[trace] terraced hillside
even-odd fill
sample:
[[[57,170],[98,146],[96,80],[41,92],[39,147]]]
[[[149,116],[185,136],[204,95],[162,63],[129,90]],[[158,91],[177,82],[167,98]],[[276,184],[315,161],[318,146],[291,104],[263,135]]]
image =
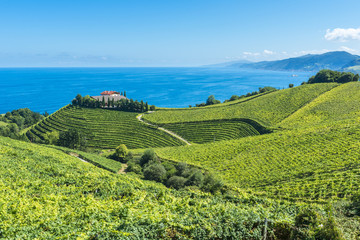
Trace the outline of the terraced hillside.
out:
[[[341,125],[335,126],[330,125],[317,128],[289,131],[285,131],[259,136],[249,137],[237,140],[225,141],[207,144],[156,149],[156,153],[162,158],[196,165],[212,172],[220,174],[227,182],[232,183],[238,187],[258,191],[263,191],[267,196],[281,198],[305,200],[318,200],[332,198],[344,198],[360,190],[360,151],[360,125],[355,125],[350,127]]]
[[[281,126],[285,128],[289,128],[308,127],[325,123],[329,123],[331,122],[335,124],[339,121],[345,121],[350,124],[359,123],[360,117],[360,82],[349,82],[351,83],[344,84],[325,93],[306,106],[302,108],[281,122]]]
[[[121,144],[125,144],[129,148],[143,148],[156,147],[175,146],[184,145],[181,141],[163,132],[158,130],[154,127],[149,126],[140,122],[136,119],[137,113],[116,111],[101,109],[80,108],[68,106],[62,109],[53,114],[33,127],[27,132],[27,135],[30,139],[32,134],[37,136],[43,139],[45,134],[52,131],[65,131],[71,129],[75,129],[79,130],[88,136],[89,140],[88,142],[89,146],[96,148],[114,148]]]
[[[293,113],[322,94],[339,85],[335,83],[329,83],[327,84],[308,84],[297,87],[269,93],[252,99],[248,101],[240,100],[231,104],[220,105],[211,107],[192,108],[188,109],[170,110],[161,110],[144,116],[144,119],[155,124],[160,124],[188,122],[215,120],[223,119],[246,118],[251,119],[256,121],[264,126],[274,126]]]
[[[234,119],[232,120],[216,120],[210,121],[192,122],[176,123],[162,124],[161,126],[183,137],[191,142],[200,144],[210,142],[216,141],[236,139],[244,137],[257,135],[267,133],[267,130],[255,122],[247,119]]]
[[[360,134],[359,116],[360,112],[360,82],[344,84],[325,93],[289,117],[280,124],[284,130],[269,134],[258,136],[251,136],[243,139],[207,144],[182,147],[157,149],[156,151],[160,157],[180,162],[184,161],[220,174],[228,181],[239,187],[259,192],[271,197],[311,201],[320,201],[327,199],[347,198],[355,193],[359,193],[360,183]]]
[[[196,191],[191,192],[170,190],[159,184],[142,180],[131,175],[114,174],[83,162],[58,150],[41,146],[0,137],[0,221],[0,238],[5,239],[262,239],[265,217],[269,219],[268,230],[270,235],[278,222],[292,224],[298,206],[252,197],[239,197],[231,195],[232,202],[220,196],[213,196]]]

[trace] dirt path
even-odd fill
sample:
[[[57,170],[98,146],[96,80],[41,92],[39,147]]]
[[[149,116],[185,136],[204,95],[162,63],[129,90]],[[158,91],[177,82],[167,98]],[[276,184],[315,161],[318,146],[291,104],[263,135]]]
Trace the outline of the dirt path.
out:
[[[126,172],[125,171],[128,165],[126,164],[122,164],[122,170],[121,168],[118,172],[118,174],[126,174]]]
[[[187,145],[191,145],[191,143],[190,143],[185,139],[173,132],[162,127],[159,127],[153,124],[151,124],[142,120],[142,116],[144,115],[144,113],[139,115],[138,114],[137,119],[145,124],[147,124],[147,125],[155,127],[160,130],[163,131],[172,136],[187,144]],[[149,111],[148,114],[154,113],[153,112],[153,111]]]
[[[79,154],[71,152],[70,151],[69,155],[73,156],[84,162],[88,162],[87,161],[79,157]]]

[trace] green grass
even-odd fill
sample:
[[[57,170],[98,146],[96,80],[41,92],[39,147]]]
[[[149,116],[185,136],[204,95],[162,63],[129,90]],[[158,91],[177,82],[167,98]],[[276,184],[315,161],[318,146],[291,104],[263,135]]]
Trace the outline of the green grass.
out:
[[[0,127],[3,126],[9,125],[8,124],[8,123],[1,121],[0,122]]]
[[[312,102],[281,122],[281,126],[284,128],[289,128],[308,127],[325,123],[333,123],[345,120],[349,123],[359,123],[360,117],[360,82],[349,82],[351,83],[344,84],[320,96]]]
[[[330,83],[328,84],[311,84],[269,93],[249,100],[243,99],[236,103],[221,104],[213,107],[183,109],[177,110],[163,110],[157,111],[151,114],[144,115],[144,119],[157,124],[202,121],[239,118],[246,118],[254,120],[265,126],[273,126],[279,123],[284,119],[320,95],[339,85],[335,83]]]
[[[47,133],[51,131],[65,131],[71,129],[76,129],[87,135],[89,139],[88,143],[90,147],[99,148],[114,148],[121,144],[125,144],[129,148],[146,148],[153,147],[178,146],[183,144],[181,141],[161,131],[140,122],[136,119],[137,113],[116,111],[103,109],[77,108],[75,107],[67,107],[58,111],[36,125],[27,132],[27,134],[33,134],[41,138]]]
[[[240,198],[232,194],[226,197],[209,195],[195,190],[191,191],[177,191],[166,188],[160,184],[141,180],[133,175],[114,174],[96,167],[91,164],[82,162],[58,150],[47,147],[0,137],[0,237],[4,239],[169,239],[170,237],[178,239],[262,239],[263,222],[265,217],[272,222],[287,222],[292,224],[297,206],[244,195]],[[269,226],[269,232],[273,225]]]
[[[187,140],[191,142],[200,144],[208,142],[236,139],[243,137],[258,135],[267,131],[261,127],[254,122],[238,119],[240,120],[218,120],[198,122],[173,123],[160,125],[163,127],[183,137]]]

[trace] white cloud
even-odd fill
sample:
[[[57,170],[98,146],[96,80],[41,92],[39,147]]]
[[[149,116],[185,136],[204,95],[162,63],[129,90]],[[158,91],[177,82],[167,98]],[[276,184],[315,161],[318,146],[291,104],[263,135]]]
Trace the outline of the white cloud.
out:
[[[266,48],[263,52],[264,54],[271,55],[276,54],[272,51],[270,50],[266,50]]]
[[[345,51],[351,53],[356,54],[359,52],[357,50],[344,46],[342,46],[338,49],[341,51]]]
[[[360,28],[354,29],[356,28],[346,28],[348,29],[340,28],[336,28],[332,30],[328,29],[327,30],[325,35],[325,39],[330,41],[332,40],[344,42],[350,40],[360,40]]]

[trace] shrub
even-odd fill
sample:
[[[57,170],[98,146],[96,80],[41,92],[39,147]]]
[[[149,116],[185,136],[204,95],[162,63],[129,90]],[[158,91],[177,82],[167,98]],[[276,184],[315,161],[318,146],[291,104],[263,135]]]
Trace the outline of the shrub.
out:
[[[308,207],[301,209],[299,213],[296,215],[295,220],[295,226],[297,227],[306,228],[313,227],[317,226],[318,222],[318,216],[317,212],[313,209]]]
[[[203,191],[205,191],[209,192],[214,193],[218,191],[222,188],[224,184],[223,183],[220,179],[218,179],[214,176],[210,174],[206,174],[204,180],[202,188]]]
[[[156,161],[157,159],[157,157],[153,149],[149,149],[145,151],[140,160],[140,165],[143,166],[150,162],[151,161]]]
[[[144,174],[144,178],[147,180],[153,180],[158,182],[162,182],[166,177],[166,171],[164,167],[164,166],[159,163],[152,163],[145,168],[143,172]]]
[[[142,169],[140,165],[134,161],[129,161],[128,163],[128,167],[126,169],[127,172],[133,172],[137,174],[141,174],[142,173]]]
[[[184,173],[185,172],[188,170],[188,166],[187,164],[183,162],[179,162],[176,166],[177,171],[177,175],[182,176]]]
[[[128,153],[123,160],[124,164],[125,163],[129,162],[133,160],[133,153],[132,152],[128,152]]]
[[[343,240],[344,238],[341,232],[338,228],[333,217],[329,217],[327,221],[323,227],[320,227],[318,231],[316,232],[315,237],[316,240]]]
[[[123,160],[128,153],[128,149],[127,149],[126,145],[123,144],[119,145],[116,149],[115,154],[115,158],[118,160]]]
[[[294,86],[294,84],[289,84],[289,88],[293,88]]]
[[[179,176],[174,176],[170,177],[167,181],[167,184],[165,184],[169,187],[176,188],[174,189],[179,189],[184,187],[185,183],[187,180],[186,178]]]
[[[204,176],[200,170],[195,170],[190,176],[186,182],[186,185],[189,186],[193,185],[196,186],[201,186],[204,180]]]
[[[163,162],[162,164],[166,170],[167,172],[167,177],[168,179],[173,176],[176,175],[177,171],[177,170],[173,164],[168,162]]]

